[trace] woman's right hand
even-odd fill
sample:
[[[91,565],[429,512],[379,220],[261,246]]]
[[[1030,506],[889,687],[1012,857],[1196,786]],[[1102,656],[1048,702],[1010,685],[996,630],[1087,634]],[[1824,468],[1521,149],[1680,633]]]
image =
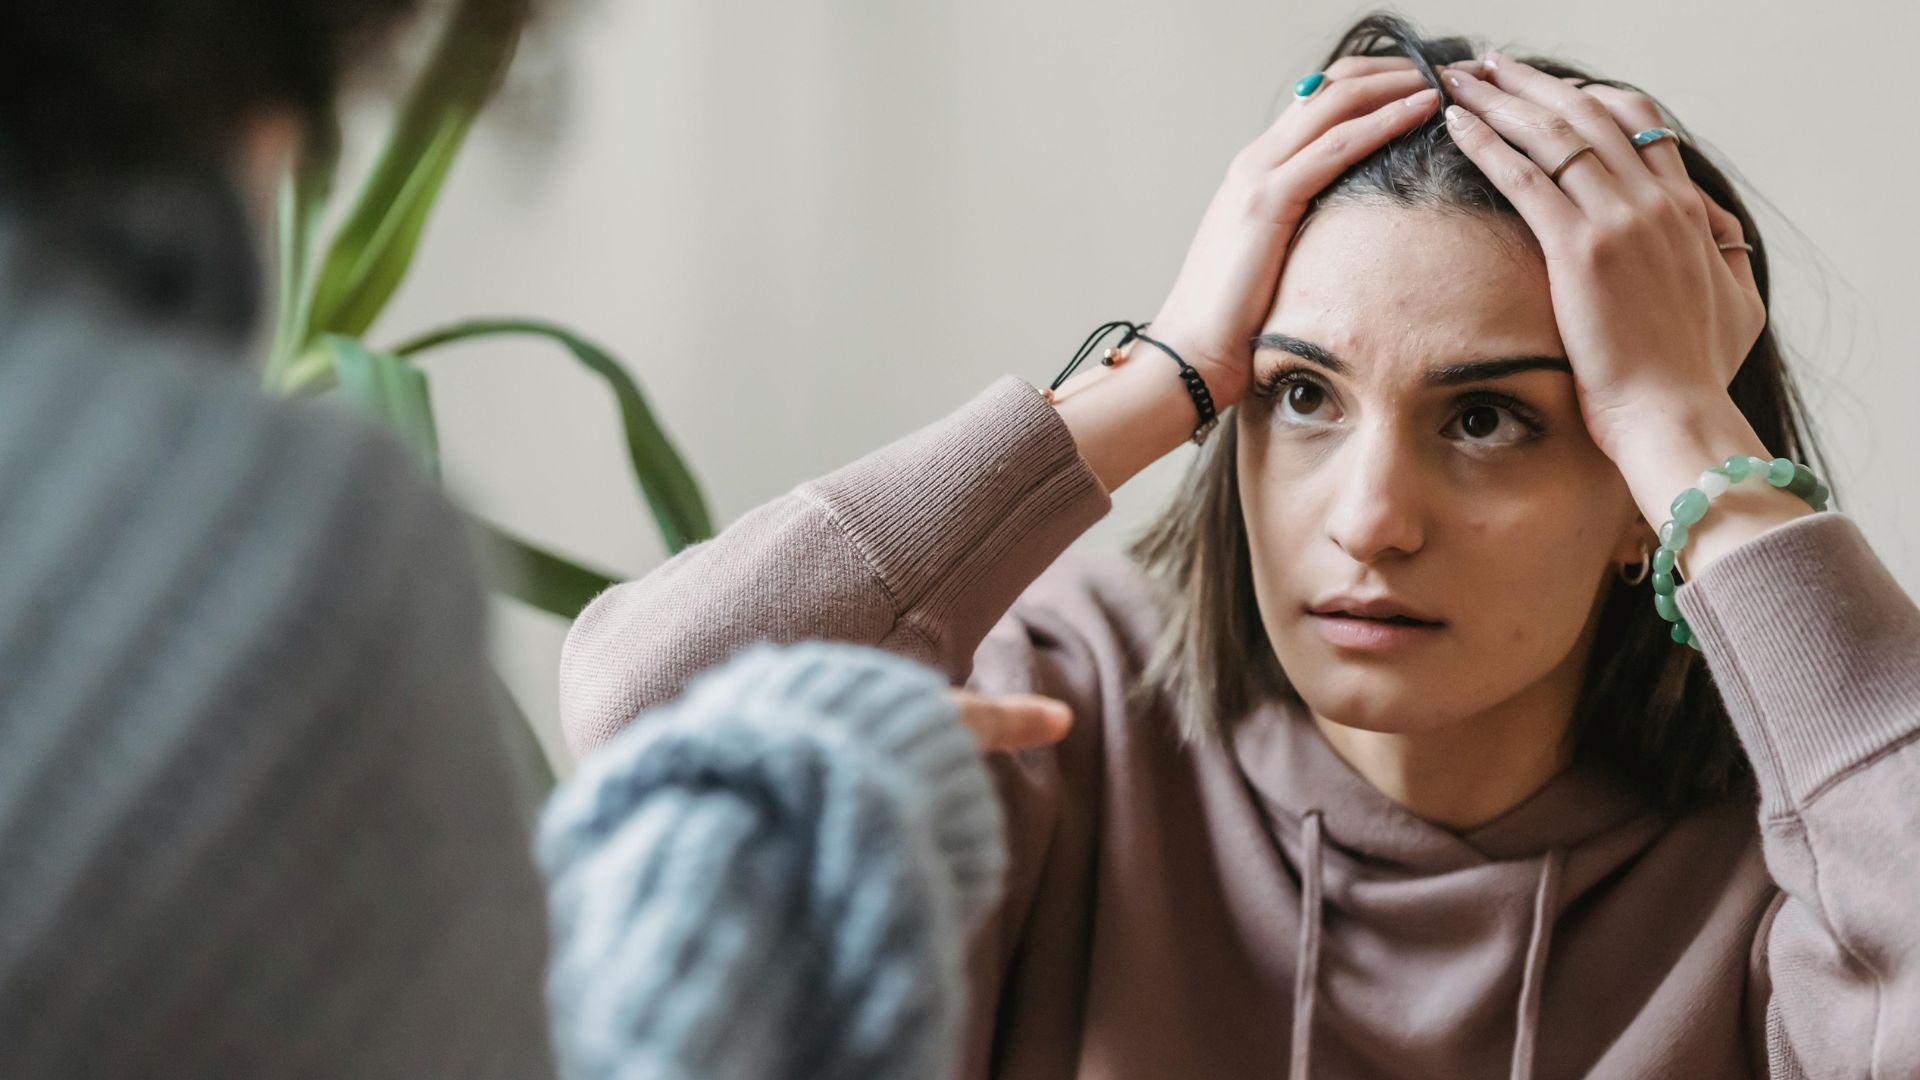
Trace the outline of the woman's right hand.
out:
[[[1272,307],[1287,249],[1311,201],[1347,169],[1432,116],[1439,98],[1406,57],[1338,59],[1326,72],[1329,81],[1306,101],[1295,101],[1267,131],[1239,153],[1207,211],[1170,295],[1152,323],[1152,335],[1179,353],[1205,380],[1216,408],[1225,409],[1245,397],[1251,385],[1252,340]],[[1195,430],[1196,410],[1180,381],[1135,345],[1130,353],[1149,362],[1090,368],[1061,387],[1055,404],[1085,462],[1108,492],[1186,441]]]
[[[1345,57],[1326,69],[1327,82],[1310,98],[1294,101],[1268,130],[1238,154],[1206,212],[1168,299],[1152,322],[1152,334],[1178,351],[1206,380],[1216,404],[1223,409],[1244,397],[1251,382],[1252,341],[1271,307],[1287,249],[1312,199],[1349,167],[1430,117],[1440,99],[1406,57]]]

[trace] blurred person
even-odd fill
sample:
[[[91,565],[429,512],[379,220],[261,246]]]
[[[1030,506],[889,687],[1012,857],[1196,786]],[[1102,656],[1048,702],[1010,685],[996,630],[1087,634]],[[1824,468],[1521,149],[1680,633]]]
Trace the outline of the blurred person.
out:
[[[1920,1076],[1920,922],[1920,613],[1804,465],[1811,444],[1768,313],[1767,250],[1729,179],[1641,93],[1551,59],[1526,63],[1375,15],[1355,25],[1273,125],[1236,156],[1151,327],[1103,366],[1046,393],[1008,376],[949,417],[749,513],[717,537],[595,601],[571,631],[562,663],[563,724],[583,754],[740,642],[766,637],[863,642],[928,662],[974,690],[1039,692],[1068,702],[1076,721],[1063,743],[992,759],[1011,834],[1007,897],[975,941],[966,1077],[1373,1076]],[[1166,514],[1123,559],[1061,556],[1110,507],[1109,492],[1166,452],[1207,435],[1216,408],[1227,412]]]
[[[265,401],[250,356],[264,296],[259,236],[279,178],[307,129],[331,108],[349,58],[381,45],[414,11],[409,0],[297,0],[283,4],[24,0],[0,13],[0,1003],[0,1075],[14,1077],[541,1076],[553,1071],[541,986],[547,952],[542,881],[528,854],[534,792],[517,779],[483,646],[484,604],[460,520],[393,442],[333,409]]]
[[[512,722],[485,661],[483,598],[459,517],[390,439],[332,410],[263,400],[247,357],[262,303],[256,224],[303,134],[331,104],[348,57],[378,43],[413,10],[405,0],[138,3],[25,0],[0,13],[0,686],[0,1077],[540,1077],[582,1077],[940,1077],[952,1062],[965,923],[999,897],[1001,826],[973,745],[1020,746],[1057,738],[1065,723],[1055,703],[950,694],[939,677],[903,661],[844,648],[744,656],[557,796],[542,851],[555,880],[552,1038],[547,1019],[548,911],[529,845],[535,804],[503,737]]]

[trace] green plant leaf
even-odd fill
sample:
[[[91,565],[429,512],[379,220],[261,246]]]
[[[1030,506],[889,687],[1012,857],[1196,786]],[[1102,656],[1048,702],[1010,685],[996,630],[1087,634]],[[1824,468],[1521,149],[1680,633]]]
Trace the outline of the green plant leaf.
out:
[[[333,241],[316,280],[308,314],[308,337],[331,333],[358,337],[371,326],[404,278],[436,198],[474,120],[503,77],[516,48],[530,0],[458,0],[428,64],[401,109],[390,138]],[[289,346],[289,356],[300,353],[303,342]]]
[[[340,133],[336,117],[330,110],[316,120],[293,168],[282,183],[278,214],[278,272],[276,325],[265,374],[268,390],[278,392],[285,370],[308,340],[307,323],[314,244],[332,192],[340,145]]]
[[[573,620],[595,596],[616,583],[616,578],[605,572],[588,568],[509,534],[490,523],[474,519],[481,540],[483,561],[494,588],[539,609]]]
[[[580,362],[608,383],[618,403],[630,459],[638,482],[670,552],[676,553],[714,533],[706,503],[695,479],[653,415],[638,385],[608,352],[562,327],[541,321],[500,319],[463,322],[410,339],[391,350],[396,356],[409,357],[451,343],[492,336],[528,335],[546,338],[563,346]]]
[[[439,479],[439,451],[426,378],[422,372],[397,356],[368,349],[358,341],[339,335],[327,335],[319,344],[332,358],[340,396],[361,415],[396,432],[428,476]]]

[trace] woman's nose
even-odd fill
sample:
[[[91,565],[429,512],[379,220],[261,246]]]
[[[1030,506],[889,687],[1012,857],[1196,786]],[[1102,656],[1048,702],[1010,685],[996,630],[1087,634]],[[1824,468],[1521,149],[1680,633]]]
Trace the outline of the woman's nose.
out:
[[[1356,562],[1369,563],[1418,551],[1423,545],[1426,526],[1425,500],[1431,496],[1419,474],[1412,450],[1399,442],[1391,431],[1377,430],[1357,433],[1339,451],[1340,467],[1327,471],[1329,479],[1337,485],[1330,498],[1327,531],[1331,539]]]

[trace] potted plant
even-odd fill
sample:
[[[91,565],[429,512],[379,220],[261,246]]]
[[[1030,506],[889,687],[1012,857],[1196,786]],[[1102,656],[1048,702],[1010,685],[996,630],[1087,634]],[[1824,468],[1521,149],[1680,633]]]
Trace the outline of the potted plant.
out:
[[[439,452],[428,377],[414,362],[427,353],[483,338],[516,335],[557,347],[606,382],[616,399],[634,475],[670,553],[712,535],[711,520],[698,484],[655,419],[638,384],[609,352],[571,330],[537,318],[479,317],[374,345],[366,337],[407,273],[437,197],[474,121],[500,84],[515,52],[530,0],[454,0],[425,65],[401,102],[383,147],[330,234],[321,233],[337,183],[340,138],[337,123],[313,135],[285,183],[279,212],[278,313],[263,378],[269,394],[294,397],[335,394],[364,416],[395,431],[430,477],[439,477]],[[493,588],[569,620],[614,580],[609,574],[535,545],[475,518]]]

